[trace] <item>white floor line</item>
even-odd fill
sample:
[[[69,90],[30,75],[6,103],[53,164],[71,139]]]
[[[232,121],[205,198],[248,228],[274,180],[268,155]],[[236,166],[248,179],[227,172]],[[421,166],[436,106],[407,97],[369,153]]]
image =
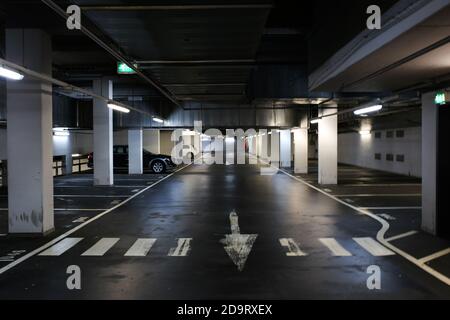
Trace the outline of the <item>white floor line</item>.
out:
[[[419,197],[423,195],[419,193],[411,194],[397,194],[393,193],[391,194],[334,194],[334,196],[339,197],[410,197]]]
[[[81,254],[83,256],[102,256],[117,243],[120,239],[118,238],[102,238],[97,242],[90,248]]]
[[[333,238],[319,238],[319,241],[324,245],[332,252],[333,256],[352,256],[352,254],[343,247]]]
[[[375,256],[386,256],[395,255],[395,253],[383,246],[378,242],[372,238],[370,237],[363,237],[359,238],[353,238],[354,241],[372,255]]]
[[[68,237],[47,249],[39,254],[39,256],[59,256],[74,246],[82,240],[84,239],[82,238],[72,238]]]
[[[135,241],[135,242],[124,255],[125,256],[146,256],[156,241],[158,239],[150,238],[140,238]]]
[[[0,269],[0,275],[21,263],[25,261],[62,240],[77,231],[81,229],[90,223],[98,219],[125,204],[154,186],[164,181],[172,176],[178,172],[190,166],[189,164],[177,170],[148,186],[132,196],[115,206],[95,216],[89,220],[79,225],[59,236],[38,248],[34,250],[14,261],[1,268]]]
[[[54,211],[101,211],[108,210],[107,208],[54,208]]]
[[[392,241],[406,237],[413,235],[418,233],[418,231],[414,230],[400,234],[387,238],[385,240],[389,242]]]
[[[108,208],[54,208],[54,211],[102,211],[109,210]],[[0,211],[6,211],[9,209],[7,208],[0,208]]]
[[[88,195],[74,194],[72,195],[54,195],[54,197],[59,197],[63,198],[65,197],[84,198],[122,198],[126,198],[132,195]]]
[[[389,223],[385,220],[381,218],[367,210],[357,207],[346,202],[332,195],[327,193],[311,184],[298,177],[294,176],[282,169],[278,169],[282,172],[292,178],[309,187],[352,209],[370,217],[377,221],[381,224],[381,229],[377,233],[376,237],[379,242],[396,253],[409,261],[426,272],[438,279],[444,283],[450,286],[450,278],[430,267],[406,252],[388,242],[384,237],[387,231],[390,227]]]
[[[422,209],[422,207],[420,206],[400,206],[398,207],[360,207],[360,209],[365,210],[397,210],[412,209],[416,210],[418,209]]]
[[[96,186],[92,185],[82,186],[81,185],[77,186],[59,185],[54,185],[54,188],[85,188],[89,187],[100,188],[107,188],[105,189],[111,188],[109,189],[118,188],[141,188],[146,186],[144,185],[121,185],[103,186]]]
[[[425,264],[426,263],[430,261],[446,255],[449,254],[450,254],[450,248],[448,248],[443,250],[442,250],[425,257],[419,259],[419,261],[420,261]]]

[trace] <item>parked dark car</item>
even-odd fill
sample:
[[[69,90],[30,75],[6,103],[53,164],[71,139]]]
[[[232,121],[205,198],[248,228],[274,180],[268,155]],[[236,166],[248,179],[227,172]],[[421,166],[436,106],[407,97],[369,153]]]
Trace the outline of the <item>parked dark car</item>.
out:
[[[152,172],[157,173],[161,173],[171,169],[175,168],[176,166],[172,161],[170,156],[166,155],[152,153],[147,150],[143,149],[143,163],[144,169],[149,168]],[[117,145],[113,147],[113,164],[114,168],[128,168],[128,145]],[[93,166],[93,153],[88,154],[88,165],[91,169]]]

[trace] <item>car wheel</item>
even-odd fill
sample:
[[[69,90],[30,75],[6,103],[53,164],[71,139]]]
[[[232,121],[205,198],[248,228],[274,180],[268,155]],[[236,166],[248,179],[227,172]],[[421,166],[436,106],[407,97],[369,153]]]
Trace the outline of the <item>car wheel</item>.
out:
[[[162,161],[158,160],[151,162],[151,170],[155,173],[161,173],[165,171],[165,165]]]

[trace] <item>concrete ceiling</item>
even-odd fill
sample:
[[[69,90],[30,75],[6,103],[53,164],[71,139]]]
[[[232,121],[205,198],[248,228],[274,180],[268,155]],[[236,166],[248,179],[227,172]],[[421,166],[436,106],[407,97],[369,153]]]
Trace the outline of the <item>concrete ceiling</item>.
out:
[[[363,91],[367,92],[394,91],[401,91],[424,87],[450,78],[450,6],[447,6],[408,30],[363,58],[329,77],[323,81],[314,81],[318,72],[310,78],[310,89],[321,91],[341,91],[354,92]]]

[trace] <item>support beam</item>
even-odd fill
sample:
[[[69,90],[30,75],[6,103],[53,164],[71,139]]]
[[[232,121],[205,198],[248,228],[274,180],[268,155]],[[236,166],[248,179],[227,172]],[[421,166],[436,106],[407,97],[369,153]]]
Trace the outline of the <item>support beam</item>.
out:
[[[112,111],[104,100],[94,98],[93,103],[93,111],[94,155],[94,185],[111,185],[114,183],[113,178],[113,134]],[[93,80],[93,89],[95,93],[111,99],[113,95],[113,86],[112,81],[104,78]]]
[[[133,129],[128,131],[128,150],[129,174],[143,174],[143,134],[142,129]]]
[[[319,130],[318,137],[318,180],[319,184],[337,184],[337,150],[338,138],[337,140],[338,128],[337,115],[323,117],[319,122],[318,126]],[[320,116],[324,116],[330,113],[335,113],[335,109],[323,109]]]
[[[299,128],[294,130],[294,173],[307,174],[308,172],[308,129]]]
[[[291,132],[290,128],[285,130],[280,130],[279,135],[280,133],[280,166],[283,167],[291,167]]]
[[[27,77],[20,81],[7,81],[7,111],[8,115],[7,138],[8,173],[8,201],[9,233],[20,234],[35,234],[44,235],[54,230],[54,219],[52,159],[53,152],[52,135],[52,85]],[[35,29],[7,29],[6,34],[6,56],[10,61],[26,65],[34,70],[50,75],[52,71],[51,50],[51,38],[45,32]]]

